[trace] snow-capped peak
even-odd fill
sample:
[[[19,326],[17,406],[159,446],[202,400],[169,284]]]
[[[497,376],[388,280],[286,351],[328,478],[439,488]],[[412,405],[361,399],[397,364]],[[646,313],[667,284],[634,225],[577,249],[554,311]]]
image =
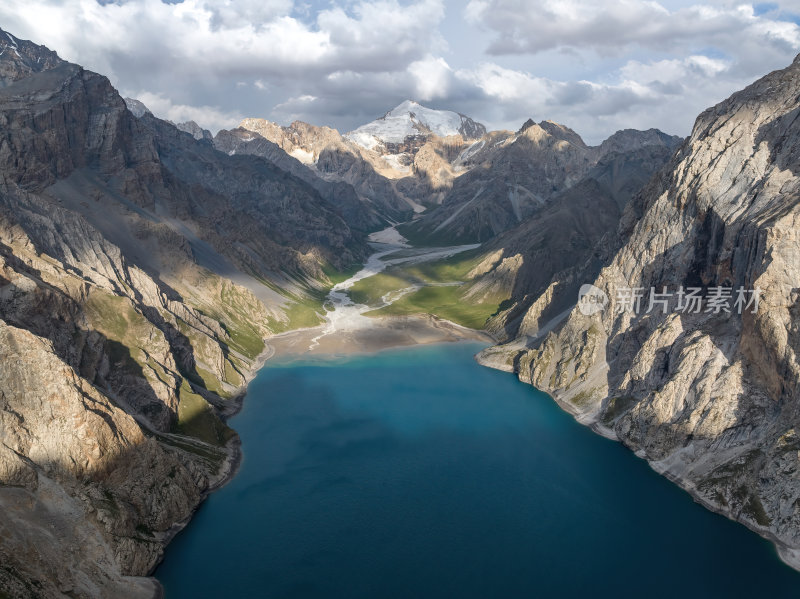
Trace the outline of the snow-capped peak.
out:
[[[435,135],[442,137],[453,135],[460,135],[466,139],[477,139],[486,133],[485,127],[462,114],[450,111],[430,109],[412,100],[406,100],[380,118],[356,129],[344,136],[365,148],[372,149],[383,144],[401,144],[409,137]]]

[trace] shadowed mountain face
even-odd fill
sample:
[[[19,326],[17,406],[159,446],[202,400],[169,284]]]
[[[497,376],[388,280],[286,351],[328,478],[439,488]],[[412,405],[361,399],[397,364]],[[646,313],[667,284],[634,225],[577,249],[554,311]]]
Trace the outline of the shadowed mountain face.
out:
[[[681,139],[653,130],[643,132],[631,130],[618,132],[598,147],[588,147],[574,131],[547,120],[538,125],[528,120],[516,134],[495,132],[464,149],[459,158],[470,170],[455,180],[439,206],[402,228],[403,234],[412,239],[427,243],[463,243],[484,242],[528,219],[547,205],[550,199],[581,181],[602,158],[612,152],[631,152],[654,145],[672,150]],[[630,172],[624,179],[632,186],[626,193],[636,190],[636,182],[646,178],[653,172],[646,168],[639,177]],[[634,168],[632,161],[627,168]]]
[[[156,219],[161,216],[190,221],[198,236],[236,262],[245,262],[262,276],[283,269],[319,275],[318,265],[329,263],[340,268],[360,261],[366,253],[360,237],[352,234],[335,207],[326,202],[311,185],[266,161],[244,156],[226,156],[146,113],[137,120],[105,78],[64,62],[53,63],[53,68],[18,79],[14,85],[0,90],[0,101],[4,114],[3,145],[0,149],[0,166],[8,183],[24,186],[27,191],[42,192],[57,181],[92,180],[109,197],[106,203],[116,210],[130,202]],[[31,59],[6,58],[9,52],[0,58],[19,66],[17,73],[24,74]],[[79,190],[90,196],[92,190]]]
[[[307,180],[257,156],[219,153],[203,133],[184,132],[133,103],[130,111],[106,78],[59,59],[54,52],[0,31],[0,500],[0,589],[11,596],[152,597],[156,583],[145,577],[156,564],[176,524],[185,521],[208,491],[228,474],[237,452],[237,436],[220,419],[237,408],[237,396],[256,366],[265,336],[292,325],[292,315],[331,285],[327,274],[362,262],[369,251],[364,233],[351,230],[342,208]]]
[[[691,491],[700,501],[776,541],[783,557],[800,566],[800,439],[800,387],[798,281],[800,277],[800,245],[797,234],[800,211],[800,125],[800,58],[790,66],[767,76],[699,115],[692,133],[665,168],[629,203],[598,277],[586,278],[583,272],[575,283],[593,283],[610,301],[606,308],[598,311],[574,309],[554,332],[493,349],[483,355],[484,362],[516,371],[522,379],[551,393],[582,421],[601,428],[650,461],[653,467]],[[524,318],[531,326],[521,332],[534,335],[544,313],[560,311],[548,291],[538,296]],[[703,301],[699,309],[679,303],[678,289],[696,287]],[[668,293],[666,305],[647,311],[650,289]],[[640,306],[626,300],[634,288],[644,290]],[[727,301],[711,302],[713,296],[728,296]]]

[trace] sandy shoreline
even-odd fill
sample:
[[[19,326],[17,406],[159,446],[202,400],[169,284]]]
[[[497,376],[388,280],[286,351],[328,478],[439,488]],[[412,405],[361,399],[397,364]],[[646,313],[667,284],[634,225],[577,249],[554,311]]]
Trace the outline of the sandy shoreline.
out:
[[[486,333],[463,327],[452,322],[428,315],[364,318],[370,325],[347,330],[337,331],[320,336],[323,326],[307,329],[296,330],[271,337],[265,340],[267,344],[273,351],[272,356],[340,356],[358,354],[369,354],[391,348],[454,342],[468,340],[494,343],[494,339]]]

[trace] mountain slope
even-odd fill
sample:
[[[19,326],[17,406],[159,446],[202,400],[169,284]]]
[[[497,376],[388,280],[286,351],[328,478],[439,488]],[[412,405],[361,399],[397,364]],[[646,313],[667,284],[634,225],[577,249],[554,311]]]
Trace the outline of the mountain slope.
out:
[[[440,205],[401,229],[404,236],[422,243],[465,243],[484,242],[522,222],[543,208],[551,197],[579,182],[602,157],[621,148],[631,151],[653,144],[672,150],[680,139],[653,130],[649,132],[621,131],[598,147],[590,147],[571,129],[549,121],[536,124],[529,120],[515,135],[508,132],[494,132],[463,150],[455,163],[469,170],[454,180]]]
[[[672,151],[666,146],[657,145],[607,155],[578,183],[551,198],[541,210],[515,227],[501,234],[484,246],[494,263],[484,265],[482,274],[475,281],[471,295],[481,292],[500,292],[510,299],[503,310],[499,311],[486,326],[499,339],[536,335],[542,327],[572,306],[583,281],[595,279],[608,255],[608,245],[615,238],[614,234],[626,205],[654,174],[669,161]]]
[[[797,430],[800,423],[800,374],[798,325],[800,321],[797,286],[800,269],[797,228],[800,217],[800,179],[797,166],[800,153],[800,130],[796,117],[800,109],[800,58],[789,67],[770,74],[699,116],[690,137],[661,174],[628,206],[619,228],[619,244],[593,284],[609,298],[608,308],[596,312],[574,309],[560,328],[520,352],[523,340],[485,353],[485,362],[516,370],[521,378],[549,392],[581,420],[617,438],[704,503],[775,541],[783,557],[800,568],[800,447]],[[705,297],[719,287],[732,289],[728,313],[705,303],[699,312],[679,309],[676,291],[697,286]],[[666,310],[630,310],[624,298],[634,288],[665,290],[673,293]],[[760,289],[760,302],[739,312],[734,301],[741,287],[748,303]]]
[[[238,409],[238,398],[257,365],[266,335],[316,319],[313,311],[330,282],[327,274],[362,261],[368,251],[363,234],[353,233],[336,210],[307,182],[256,156],[229,156],[143,110],[131,112],[106,78],[59,59],[52,51],[0,32],[0,404],[0,588],[12,597],[150,597],[158,590],[155,581],[145,578],[159,560],[166,543],[209,491],[227,476],[238,455],[238,439],[223,420]]]
[[[296,122],[289,127],[283,128],[262,119],[246,119],[239,128],[229,131],[221,130],[212,142],[217,149],[228,154],[250,154],[262,157],[310,184],[324,198],[343,215],[348,224],[361,231],[373,231],[389,223],[406,220],[412,213],[412,205],[395,189],[391,180],[379,174],[357,149],[349,144],[334,130]]]

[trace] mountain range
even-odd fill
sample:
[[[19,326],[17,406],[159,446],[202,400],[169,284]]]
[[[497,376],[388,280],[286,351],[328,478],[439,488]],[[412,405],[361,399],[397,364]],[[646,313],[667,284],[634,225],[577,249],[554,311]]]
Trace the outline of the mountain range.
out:
[[[492,131],[465,115],[405,101],[381,117],[346,134],[301,122],[283,126],[256,117],[213,135],[194,122],[174,124],[158,118],[136,99],[123,99],[105,77],[62,60],[49,49],[0,31],[0,557],[0,589],[9,597],[151,597],[160,591],[151,574],[166,546],[207,494],[229,477],[239,458],[238,436],[224,422],[238,410],[247,383],[265,358],[265,338],[323,322],[325,294],[373,253],[367,235],[393,224],[414,245],[482,244],[470,252],[437,265],[458,278],[447,282],[455,304],[486,307],[478,324],[498,340],[479,359],[548,392],[580,421],[626,445],[701,501],[776,542],[785,560],[800,565],[800,424],[797,201],[799,62],[766,77],[700,115],[688,140],[655,131],[620,130],[596,147],[562,124],[529,120],[516,131]],[[624,310],[624,291],[685,288],[760,291],[758,312],[682,312],[673,293],[662,311]],[[609,303],[590,314],[576,301],[588,284]]]

